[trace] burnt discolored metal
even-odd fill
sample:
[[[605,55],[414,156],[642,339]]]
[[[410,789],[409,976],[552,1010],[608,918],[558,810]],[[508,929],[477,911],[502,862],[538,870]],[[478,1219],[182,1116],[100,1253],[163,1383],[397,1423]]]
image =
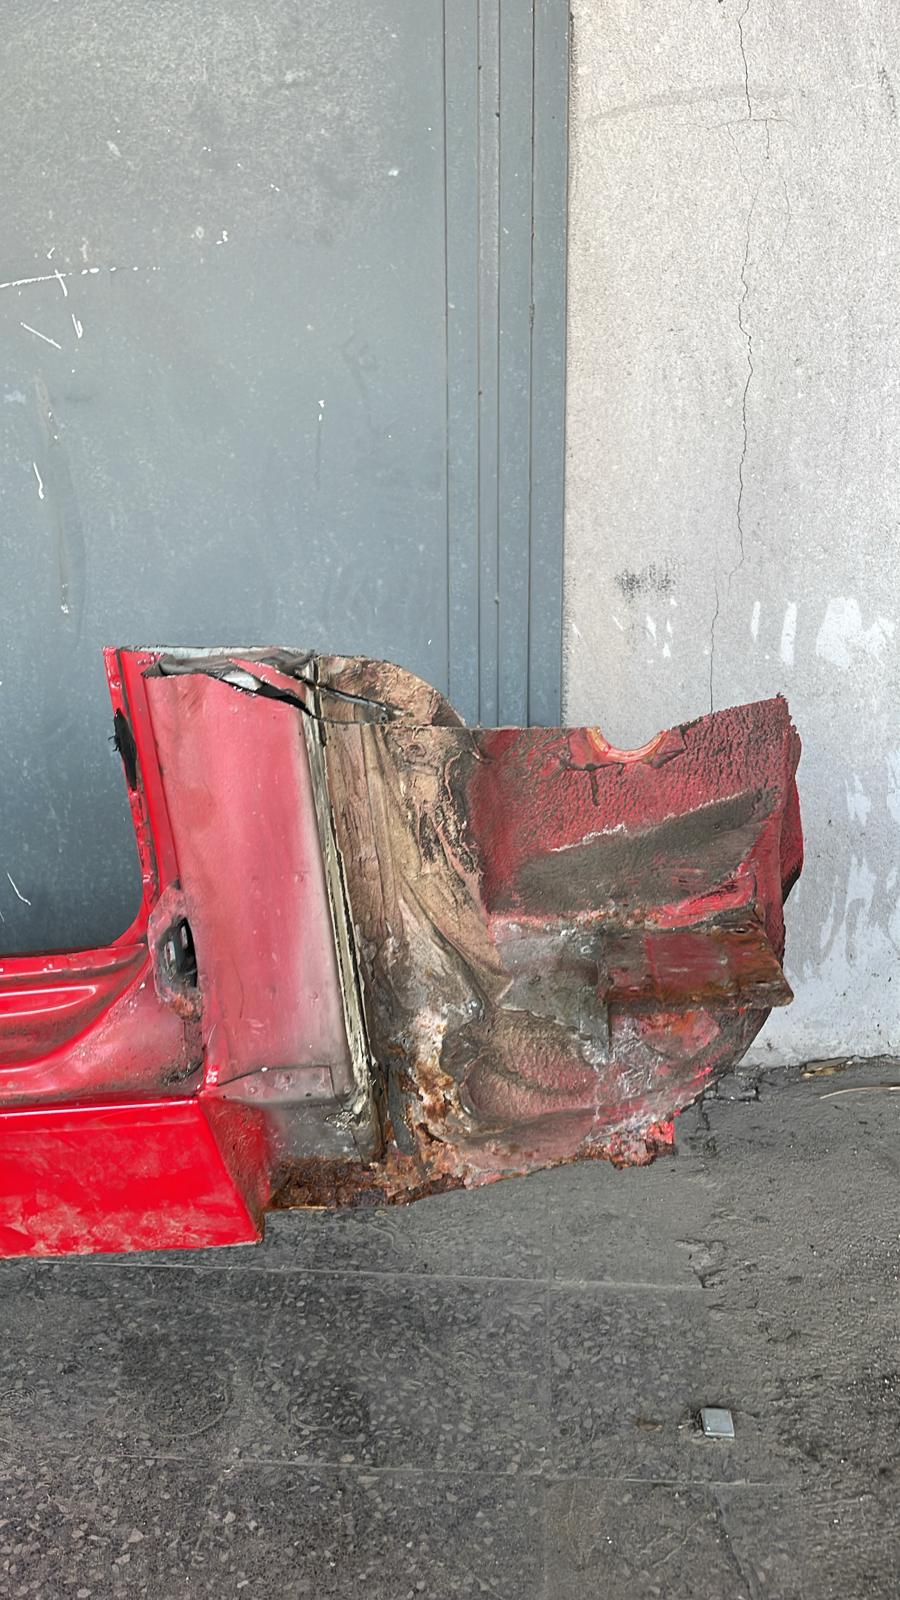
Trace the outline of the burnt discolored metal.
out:
[[[320,730],[335,834],[352,913],[368,1037],[392,1139],[419,1166],[451,1167],[467,1184],[587,1154],[637,1160],[658,1146],[658,1129],[743,1053],[772,1007],[792,998],[781,968],[784,898],[800,870],[802,847],[794,776],[800,745],[780,699],[722,712],[661,736],[639,752],[615,751],[594,729],[466,729],[441,702],[430,724],[404,712],[404,673],[379,664],[324,660],[318,667],[323,685],[360,688],[402,712],[385,721],[326,722]]]
[[[662,734],[639,751],[614,750],[597,729],[468,729],[436,690],[389,663],[285,651],[154,651],[108,651],[107,665],[143,869],[145,897],[137,922],[108,951],[0,959],[0,1153],[13,1152],[0,1177],[0,1248],[7,1252],[203,1243],[258,1238],[266,1206],[395,1203],[583,1157],[640,1164],[672,1146],[676,1113],[743,1054],[771,1008],[792,998],[782,971],[784,899],[801,868],[802,842],[795,779],[800,746],[782,699],[722,711]],[[148,1152],[131,1211],[122,1170],[146,1137]],[[66,1162],[64,1218],[54,1214],[54,1161]],[[196,1167],[185,1159],[184,1139],[199,1141]]]

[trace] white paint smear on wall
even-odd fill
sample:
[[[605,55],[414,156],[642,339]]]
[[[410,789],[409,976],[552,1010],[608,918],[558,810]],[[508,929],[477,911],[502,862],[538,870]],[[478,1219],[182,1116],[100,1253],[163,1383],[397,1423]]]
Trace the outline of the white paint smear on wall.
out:
[[[845,786],[847,802],[848,815],[851,821],[856,823],[865,828],[872,806],[872,802],[864,791],[858,774],[854,774],[852,789],[848,781]]]
[[[795,602],[790,602],[786,608],[782,630],[780,649],[781,660],[787,666],[794,666],[795,644],[797,625],[798,607]]]
[[[866,629],[863,624],[861,609],[856,599],[851,597],[837,597],[829,601],[816,641],[816,655],[844,670],[849,668],[857,654],[876,656],[893,638],[896,626],[890,619],[880,616]]]

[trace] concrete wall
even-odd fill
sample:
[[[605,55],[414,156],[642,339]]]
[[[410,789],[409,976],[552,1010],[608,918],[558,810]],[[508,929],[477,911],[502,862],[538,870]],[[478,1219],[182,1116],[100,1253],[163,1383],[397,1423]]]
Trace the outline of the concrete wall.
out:
[[[662,726],[718,706],[783,692],[805,742],[800,781],[808,852],[804,876],[790,903],[787,965],[796,1003],[770,1020],[754,1052],[769,1061],[900,1050],[900,439],[900,10],[892,0],[833,0],[814,8],[757,0],[574,0],[566,582],[567,718],[601,723],[615,743],[637,745]]]

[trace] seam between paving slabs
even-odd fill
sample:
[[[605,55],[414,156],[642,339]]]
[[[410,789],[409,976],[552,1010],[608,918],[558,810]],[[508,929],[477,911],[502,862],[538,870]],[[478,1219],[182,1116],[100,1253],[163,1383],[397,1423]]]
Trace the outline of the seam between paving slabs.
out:
[[[774,1494],[789,1492],[798,1493],[798,1485],[787,1480],[726,1480],[647,1477],[620,1475],[550,1472],[540,1465],[533,1469],[492,1470],[481,1468],[404,1465],[379,1465],[356,1462],[234,1455],[222,1462],[220,1469],[207,1468],[213,1481],[212,1493],[225,1476],[257,1468],[292,1472],[302,1476],[322,1472],[360,1476],[441,1478],[505,1482],[525,1478],[549,1487],[564,1484],[666,1488],[712,1496],[721,1492],[737,1497],[748,1492]],[[154,1450],[139,1452],[139,1460],[146,1464],[156,1463],[193,1469],[198,1466],[196,1459]],[[86,1463],[120,1467],[134,1458],[82,1447],[72,1454]],[[803,1495],[808,1502],[850,1507],[857,1505],[861,1499],[877,1499],[871,1492],[835,1497],[824,1491],[816,1495]]]
[[[440,1273],[411,1268],[405,1271],[394,1270],[358,1269],[352,1267],[316,1268],[303,1265],[248,1266],[245,1270],[274,1278],[303,1277],[332,1279],[357,1278],[368,1280],[411,1280],[418,1284],[440,1282],[510,1286],[543,1286],[549,1281],[542,1276],[537,1278],[469,1273]],[[192,1264],[179,1261],[159,1264],[168,1271],[180,1270],[192,1272],[204,1278],[229,1269],[225,1263],[221,1267],[205,1263]],[[148,1266],[146,1261],[117,1261],[114,1265],[96,1257],[80,1257],[80,1263],[114,1271],[120,1268],[132,1272]],[[639,1288],[660,1288],[660,1285],[635,1285]],[[617,1287],[611,1283],[602,1287]],[[53,1258],[57,1263],[64,1258]]]
[[[316,1268],[303,1265],[239,1264],[248,1271],[273,1277],[302,1276],[313,1278],[357,1278],[369,1280],[464,1283],[468,1284],[542,1286],[563,1291],[589,1289],[637,1294],[651,1292],[704,1294],[703,1286],[698,1282],[675,1282],[667,1280],[622,1280],[613,1278],[508,1276],[473,1272],[450,1273],[416,1270],[384,1270],[346,1266]],[[145,1260],[109,1260],[97,1255],[73,1258],[45,1258],[48,1264],[70,1263],[75,1259],[82,1265],[113,1272],[119,1268],[133,1272],[149,1266]],[[169,1271],[180,1270],[204,1275],[230,1270],[230,1263],[166,1261],[151,1264]]]
[[[557,1453],[556,1430],[552,1425],[553,1411],[553,1349],[550,1335],[553,1281],[549,1273],[545,1288],[545,1308],[543,1338],[548,1430],[548,1468],[547,1481],[555,1481],[557,1474]],[[542,1505],[541,1528],[540,1532],[541,1588],[542,1600],[553,1600],[550,1584],[550,1564],[548,1558],[548,1521],[546,1513],[546,1495],[544,1495]]]
[[[746,1568],[730,1529],[726,1511],[726,1505],[719,1491],[720,1486],[717,1485],[713,1495],[717,1510],[719,1522],[723,1532],[728,1550],[741,1581],[747,1585],[750,1600],[765,1600],[753,1571]]]

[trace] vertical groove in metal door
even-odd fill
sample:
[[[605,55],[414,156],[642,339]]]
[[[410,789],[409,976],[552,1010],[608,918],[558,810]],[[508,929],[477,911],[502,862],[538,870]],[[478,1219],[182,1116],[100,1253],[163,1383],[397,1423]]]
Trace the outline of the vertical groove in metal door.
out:
[[[567,152],[568,16],[565,0],[461,0],[444,8],[447,322],[447,490],[449,673],[450,696],[468,720],[486,723],[558,722],[561,702],[566,185]]]

